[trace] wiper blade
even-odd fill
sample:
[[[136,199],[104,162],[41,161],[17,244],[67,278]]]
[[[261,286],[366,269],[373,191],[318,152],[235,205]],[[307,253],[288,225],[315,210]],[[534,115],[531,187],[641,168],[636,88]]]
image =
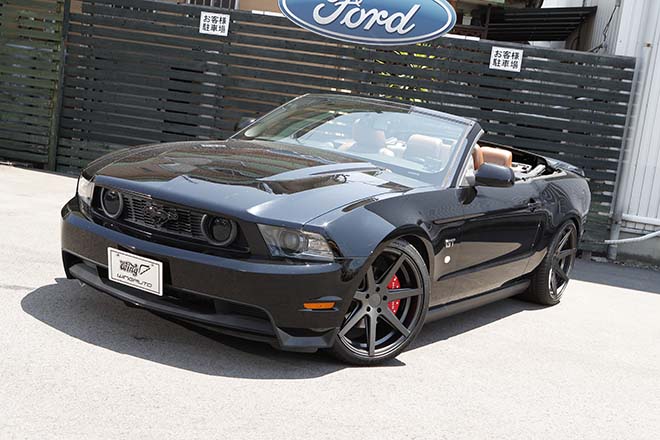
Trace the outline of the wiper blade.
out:
[[[323,165],[295,170],[285,172],[275,175],[260,179],[262,181],[285,181],[316,177],[320,176],[346,173],[353,172],[374,172],[378,173],[384,171],[384,168],[375,165],[367,162],[358,162],[354,163],[343,163],[328,165]]]

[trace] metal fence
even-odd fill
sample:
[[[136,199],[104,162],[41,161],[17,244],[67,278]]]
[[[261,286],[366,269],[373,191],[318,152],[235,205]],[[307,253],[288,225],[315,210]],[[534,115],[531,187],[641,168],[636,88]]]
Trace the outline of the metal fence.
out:
[[[221,138],[230,135],[241,116],[257,116],[298,95],[310,92],[333,92],[401,100],[479,120],[487,132],[485,140],[506,144],[565,160],[583,168],[589,178],[594,196],[589,229],[590,238],[600,238],[607,233],[611,203],[635,65],[632,59],[496,42],[446,38],[400,49],[364,47],[333,41],[298,28],[282,17],[232,10],[140,0],[82,0],[82,13],[71,14],[67,39],[67,49],[56,165],[61,171],[75,171],[98,156],[113,149],[152,142]],[[492,45],[523,49],[524,53],[521,73],[490,70],[489,64]],[[231,16],[228,37],[199,34],[200,11],[222,12]]]
[[[51,169],[55,164],[55,149],[57,142],[57,111],[63,54],[62,47],[64,12],[68,4],[63,0],[0,0],[0,158],[28,162],[43,165],[50,163]]]
[[[193,5],[204,6],[218,8],[222,8],[237,9],[239,4],[239,0],[187,0],[187,3]]]

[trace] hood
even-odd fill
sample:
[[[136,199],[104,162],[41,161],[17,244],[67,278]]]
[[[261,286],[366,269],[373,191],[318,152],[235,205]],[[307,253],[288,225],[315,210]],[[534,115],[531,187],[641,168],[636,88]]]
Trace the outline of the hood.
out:
[[[85,170],[85,175],[94,175],[97,183],[150,195],[155,198],[251,221],[265,219],[282,224],[303,224],[327,212],[362,200],[389,193],[399,193],[428,184],[397,174],[377,166],[346,155],[320,149],[271,142],[228,140],[215,142],[192,142],[154,145],[116,152],[93,163]]]

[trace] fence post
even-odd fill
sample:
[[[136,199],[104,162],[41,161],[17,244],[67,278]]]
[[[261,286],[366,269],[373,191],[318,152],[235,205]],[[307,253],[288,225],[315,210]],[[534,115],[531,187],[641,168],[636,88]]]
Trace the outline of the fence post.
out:
[[[59,142],[59,131],[62,106],[65,64],[66,56],[66,45],[68,37],[70,6],[70,0],[64,0],[63,7],[63,12],[60,54],[58,69],[58,83],[56,88],[53,93],[52,101],[53,109],[51,117],[49,133],[48,158],[48,162],[47,166],[50,171],[55,171],[57,166],[57,150]]]

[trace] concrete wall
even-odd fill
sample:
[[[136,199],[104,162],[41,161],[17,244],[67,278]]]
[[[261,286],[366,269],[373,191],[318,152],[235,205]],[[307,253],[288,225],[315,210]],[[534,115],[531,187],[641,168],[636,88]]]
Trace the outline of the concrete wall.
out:
[[[660,238],[657,237],[646,241],[634,243],[618,245],[617,260],[630,260],[639,261],[655,265],[660,264]],[[622,232],[621,238],[631,238],[638,237],[638,234]]]

